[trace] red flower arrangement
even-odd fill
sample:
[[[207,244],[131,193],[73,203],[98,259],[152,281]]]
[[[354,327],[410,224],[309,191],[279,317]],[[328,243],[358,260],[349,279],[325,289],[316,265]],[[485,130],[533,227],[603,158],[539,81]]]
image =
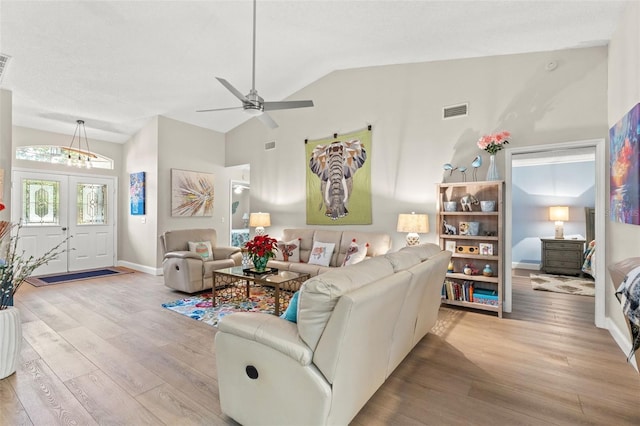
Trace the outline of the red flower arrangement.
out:
[[[275,257],[275,250],[277,250],[277,239],[271,238],[268,234],[261,236],[256,236],[251,240],[247,241],[246,246],[248,252],[255,264],[256,258],[270,258]]]

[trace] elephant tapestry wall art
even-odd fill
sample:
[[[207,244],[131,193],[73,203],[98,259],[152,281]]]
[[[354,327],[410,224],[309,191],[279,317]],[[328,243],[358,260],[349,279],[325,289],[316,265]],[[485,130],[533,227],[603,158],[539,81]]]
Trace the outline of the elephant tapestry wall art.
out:
[[[306,142],[307,178],[307,224],[318,225],[372,224],[371,202],[371,175],[370,171],[371,143],[371,130],[365,129],[360,131],[326,139]]]

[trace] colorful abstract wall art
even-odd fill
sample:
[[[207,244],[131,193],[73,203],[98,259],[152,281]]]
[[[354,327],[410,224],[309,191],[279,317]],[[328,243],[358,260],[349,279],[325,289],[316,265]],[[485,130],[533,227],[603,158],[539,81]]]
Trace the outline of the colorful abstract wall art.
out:
[[[307,188],[307,202],[306,206],[307,224],[314,225],[372,224],[371,191],[371,170],[368,158],[371,154],[371,129],[365,129],[357,132],[314,141],[306,141],[306,154],[307,170],[306,174]]]
[[[130,186],[129,190],[130,194],[130,215],[145,215],[145,172],[139,172],[135,173],[130,173]]]
[[[639,146],[640,124],[640,103],[632,108],[625,116],[610,129],[610,215],[611,221],[631,224],[640,225],[640,150]]]
[[[171,169],[172,205],[172,216],[213,216],[214,194],[214,179],[213,174],[175,169]]]

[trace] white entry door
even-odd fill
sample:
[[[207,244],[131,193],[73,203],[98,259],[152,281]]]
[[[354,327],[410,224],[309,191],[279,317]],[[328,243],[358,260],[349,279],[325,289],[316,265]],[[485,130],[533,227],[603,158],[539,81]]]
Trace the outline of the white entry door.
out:
[[[20,249],[25,251],[25,255],[41,256],[69,236],[67,244],[68,251],[35,271],[34,275],[49,274],[112,266],[115,262],[114,218],[115,178],[84,176],[72,176],[34,172],[14,171],[13,179],[12,198],[13,203],[12,216],[14,222],[21,221],[23,225],[20,234]]]

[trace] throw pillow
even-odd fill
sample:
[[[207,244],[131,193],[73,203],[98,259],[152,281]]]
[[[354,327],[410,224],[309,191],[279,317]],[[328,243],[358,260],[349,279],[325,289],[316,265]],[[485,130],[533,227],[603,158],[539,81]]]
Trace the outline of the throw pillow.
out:
[[[277,242],[277,249],[275,255],[275,260],[294,262],[300,262],[300,239],[296,239],[288,242],[280,241]]]
[[[284,313],[280,317],[289,321],[296,323],[297,321],[297,313],[298,301],[299,291],[296,291],[291,298],[288,306]]]
[[[353,239],[348,248],[346,254],[344,261],[342,266],[352,265],[360,262],[365,259],[367,253],[368,243],[361,244],[357,244],[356,239]]]
[[[308,263],[323,266],[329,266],[335,245],[334,243],[326,243],[315,241],[312,249]]]
[[[193,242],[189,241],[188,243],[189,251],[194,252],[201,256],[203,260],[213,260],[213,255],[212,246],[210,241],[197,242]]]

